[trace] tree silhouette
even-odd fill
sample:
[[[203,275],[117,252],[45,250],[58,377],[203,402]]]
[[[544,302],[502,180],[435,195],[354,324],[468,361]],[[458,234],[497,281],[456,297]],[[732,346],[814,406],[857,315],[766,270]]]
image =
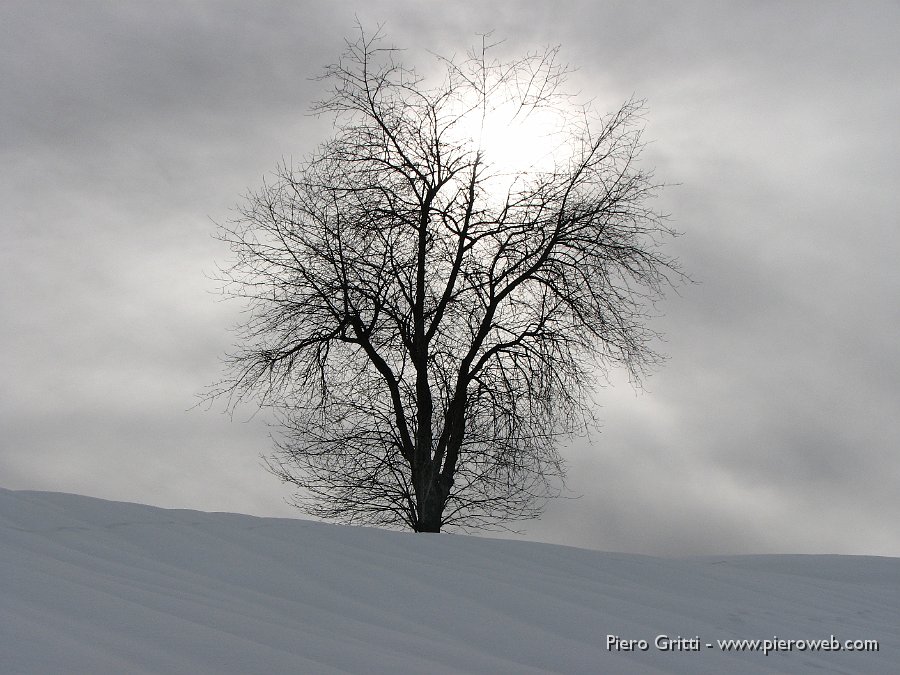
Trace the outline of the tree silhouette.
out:
[[[634,99],[605,117],[577,104],[561,90],[567,74],[554,48],[511,61],[492,60],[487,42],[461,60],[437,58],[442,76],[427,78],[402,64],[400,52],[361,30],[336,64],[327,67],[322,78],[332,86],[313,111],[334,116],[334,136],[301,165],[279,165],[274,179],[246,197],[235,219],[220,226],[220,237],[230,245],[234,258],[221,272],[227,293],[248,303],[238,352],[229,356],[229,376],[214,392],[238,400],[249,396],[277,411],[283,432],[267,465],[279,478],[300,488],[295,503],[314,515],[338,521],[407,526],[416,531],[435,532],[449,524],[484,527],[538,515],[547,497],[558,496],[565,465],[556,448],[560,439],[586,428],[596,370],[621,365],[637,377],[656,357],[646,323],[648,306],[679,273],[675,261],[659,252],[660,241],[673,233],[649,205],[659,185],[635,163],[641,150],[642,104]]]

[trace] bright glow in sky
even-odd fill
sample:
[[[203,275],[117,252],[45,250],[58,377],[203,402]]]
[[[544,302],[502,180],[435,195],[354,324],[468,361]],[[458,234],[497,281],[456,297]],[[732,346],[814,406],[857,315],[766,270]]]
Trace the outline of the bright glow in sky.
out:
[[[524,172],[541,172],[553,170],[556,164],[567,159],[567,153],[571,151],[564,128],[564,117],[559,110],[544,108],[525,110],[512,103],[505,103],[488,110],[484,115],[478,110],[467,116],[460,128],[461,134],[472,139],[482,151],[484,161],[498,174],[507,176]]]

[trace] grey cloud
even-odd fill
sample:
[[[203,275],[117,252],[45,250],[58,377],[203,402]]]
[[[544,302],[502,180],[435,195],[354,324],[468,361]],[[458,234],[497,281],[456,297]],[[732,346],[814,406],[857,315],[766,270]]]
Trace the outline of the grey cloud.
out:
[[[384,20],[389,37],[413,56],[461,53],[484,31],[494,30],[508,52],[556,42],[576,70],[571,81],[602,108],[634,95],[648,100],[646,160],[667,183],[658,203],[685,235],[670,244],[697,282],[669,298],[652,324],[666,334],[667,363],[637,396],[618,376],[600,395],[603,432],[571,443],[570,488],[583,498],[552,503],[543,521],[525,526],[530,537],[598,548],[670,554],[784,551],[900,554],[900,534],[885,515],[898,511],[900,371],[900,290],[897,180],[900,176],[900,97],[894,85],[900,13],[896,3],[841,4],[538,2],[428,4],[384,1],[369,3],[5,3],[0,11],[0,157],[6,169],[0,188],[4,245],[0,251],[0,368],[1,479],[5,487],[67,490],[166,505],[284,515],[286,491],[257,466],[269,443],[264,415],[247,424],[191,407],[196,393],[216,378],[239,308],[217,302],[205,274],[225,253],[210,237],[213,224],[281,158],[310,152],[329,124],[304,115],[322,85],[310,80],[337,55],[358,14],[367,27]]]

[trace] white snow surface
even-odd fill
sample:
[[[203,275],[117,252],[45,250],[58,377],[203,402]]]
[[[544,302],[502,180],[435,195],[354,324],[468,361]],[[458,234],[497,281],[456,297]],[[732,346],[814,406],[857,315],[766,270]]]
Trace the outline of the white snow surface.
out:
[[[236,514],[172,510],[66,494],[0,490],[0,674],[199,674],[356,673],[371,675],[466,673],[900,673],[900,559],[855,556],[805,555],[732,556],[684,560],[611,553],[527,542],[455,535],[423,535]],[[722,639],[831,639],[878,639],[878,652],[833,651],[730,652],[704,646]],[[653,643],[657,635],[700,639],[700,651],[660,651]],[[647,651],[608,650],[607,635],[649,642]]]

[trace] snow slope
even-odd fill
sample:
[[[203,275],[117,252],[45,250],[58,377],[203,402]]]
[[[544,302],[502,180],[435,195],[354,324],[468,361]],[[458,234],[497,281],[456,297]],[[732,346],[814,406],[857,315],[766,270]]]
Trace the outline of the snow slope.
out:
[[[607,553],[533,543],[448,535],[420,535],[321,524],[310,521],[163,509],[57,493],[0,490],[0,672],[5,674],[292,673],[438,674],[443,673],[896,673],[900,662],[900,559],[838,556],[760,556],[681,560]],[[730,638],[794,638],[879,639],[879,652],[796,651],[772,653],[728,652],[704,644]],[[700,639],[701,651],[659,651],[653,644],[656,635]],[[607,650],[607,635],[648,640],[648,650],[632,652]]]

